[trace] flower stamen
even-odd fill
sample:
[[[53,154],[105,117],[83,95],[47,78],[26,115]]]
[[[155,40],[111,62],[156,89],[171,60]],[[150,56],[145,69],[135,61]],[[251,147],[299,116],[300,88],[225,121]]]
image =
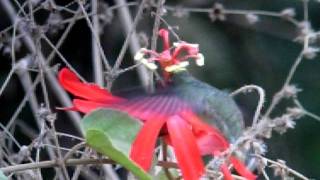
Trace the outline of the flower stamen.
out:
[[[173,46],[170,46],[169,32],[164,29],[159,29],[159,35],[162,39],[163,43],[163,52],[158,52],[144,48],[142,48],[138,51],[134,57],[135,60],[140,62],[145,65],[149,69],[153,70],[157,69],[157,65],[153,62],[155,61],[159,62],[161,66],[164,70],[163,74],[165,79],[169,81],[170,73],[179,71],[186,70],[186,68],[189,64],[188,59],[192,59],[195,60],[197,66],[204,66],[204,58],[203,54],[199,53],[199,44],[193,44],[182,41],[176,42],[173,43]]]

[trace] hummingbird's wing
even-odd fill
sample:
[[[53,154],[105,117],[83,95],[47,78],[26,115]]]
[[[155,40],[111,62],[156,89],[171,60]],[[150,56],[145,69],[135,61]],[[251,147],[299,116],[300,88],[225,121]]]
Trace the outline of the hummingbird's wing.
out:
[[[150,126],[155,126],[151,129],[166,130],[163,126],[163,121],[175,116],[180,116],[189,124],[197,138],[197,142],[200,147],[201,154],[208,154],[212,153],[214,147],[218,150],[224,149],[229,146],[227,141],[219,130],[212,126],[210,126],[203,122],[194,112],[189,103],[183,100],[174,93],[166,92],[162,92],[158,94],[151,95],[137,96],[133,98],[127,99],[112,95],[109,91],[103,89],[96,85],[82,82],[79,79],[73,72],[66,68],[63,68],[59,74],[59,80],[61,85],[68,91],[79,98],[75,98],[73,101],[73,107],[66,110],[74,110],[87,113],[99,108],[109,108],[118,110],[127,113],[131,116],[144,122],[151,121],[156,121],[153,123],[150,122]],[[158,135],[157,130],[153,132],[148,130],[149,137],[153,137]]]
[[[84,113],[87,113],[94,110],[98,108],[109,108],[119,110],[127,113],[131,116],[144,122],[151,121],[157,121],[159,122],[152,125],[154,126],[158,125],[161,130],[161,123],[163,119],[169,119],[174,116],[180,116],[189,123],[192,128],[193,133],[197,136],[197,141],[198,145],[202,147],[201,149],[201,154],[211,154],[213,151],[213,146],[217,150],[221,150],[226,148],[229,144],[222,134],[218,129],[203,122],[200,117],[195,114],[190,106],[177,97],[170,95],[157,95],[153,96],[141,97],[132,99],[118,103],[99,103],[86,100],[78,99],[73,100],[74,107],[75,109]]]
[[[98,108],[110,108],[125,112],[134,117],[144,122],[144,124],[138,134],[131,148],[130,158],[146,170],[150,169],[156,141],[161,131],[163,131],[168,143],[173,146],[179,165],[185,178],[198,179],[204,172],[204,166],[200,154],[210,154],[217,155],[217,153],[224,151],[229,148],[229,143],[218,129],[203,122],[195,113],[187,101],[183,100],[175,94],[166,93],[149,96],[141,96],[130,99],[126,99],[112,95],[110,92],[95,85],[81,82],[74,73],[67,69],[63,69],[59,74],[59,81],[64,88],[79,98],[73,100],[74,107],[68,109],[87,113]],[[245,167],[241,162],[235,161],[231,162],[235,165],[241,164],[234,167],[238,172],[245,177],[252,175],[250,179],[256,178],[252,173],[246,174]],[[230,172],[226,169],[222,172],[226,175]]]

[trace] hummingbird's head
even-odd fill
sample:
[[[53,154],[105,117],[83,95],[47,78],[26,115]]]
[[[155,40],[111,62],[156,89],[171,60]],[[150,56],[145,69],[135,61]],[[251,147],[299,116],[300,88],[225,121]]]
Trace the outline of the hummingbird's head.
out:
[[[136,54],[134,58],[136,61],[140,61],[143,64],[148,68],[152,70],[156,70],[157,66],[155,62],[159,63],[163,71],[163,75],[167,81],[170,76],[170,74],[186,70],[186,68],[189,64],[189,60],[195,60],[197,66],[204,66],[204,58],[203,54],[199,53],[199,44],[193,44],[182,41],[174,42],[172,47],[170,43],[168,30],[164,29],[160,29],[158,33],[159,37],[163,40],[163,48],[162,52],[158,52],[144,48],[141,48]]]

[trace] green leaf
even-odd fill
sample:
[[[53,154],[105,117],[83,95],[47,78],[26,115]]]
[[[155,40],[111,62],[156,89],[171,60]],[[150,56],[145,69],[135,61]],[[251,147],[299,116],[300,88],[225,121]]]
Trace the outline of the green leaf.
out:
[[[95,111],[94,111],[84,117],[82,122],[82,126],[84,130],[87,143],[89,145],[98,152],[99,152],[113,160],[126,168],[132,172],[138,179],[147,180],[151,180],[151,177],[139,166],[129,158],[129,154],[131,146],[134,140],[142,125],[138,120],[134,119],[126,114],[122,112],[116,110],[106,109],[100,109]]]
[[[0,180],[8,180],[8,178],[4,175],[2,171],[0,171]]]

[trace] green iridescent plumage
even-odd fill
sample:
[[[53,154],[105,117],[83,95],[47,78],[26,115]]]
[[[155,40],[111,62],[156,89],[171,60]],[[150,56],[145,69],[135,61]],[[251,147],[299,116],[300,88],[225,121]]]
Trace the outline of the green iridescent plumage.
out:
[[[181,71],[173,73],[172,78],[172,91],[178,96],[192,106],[194,110],[202,119],[211,124],[212,124],[222,131],[227,138],[232,142],[233,142],[240,136],[244,129],[244,122],[242,114],[235,102],[229,94],[210,85],[196,79],[186,71]]]

